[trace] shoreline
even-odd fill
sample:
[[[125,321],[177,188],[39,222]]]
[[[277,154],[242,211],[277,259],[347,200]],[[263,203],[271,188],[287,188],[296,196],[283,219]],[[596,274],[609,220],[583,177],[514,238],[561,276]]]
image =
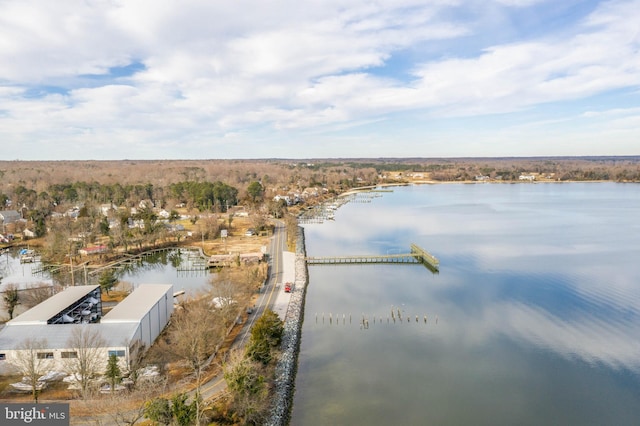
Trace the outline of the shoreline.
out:
[[[335,195],[335,199],[360,192],[364,192],[380,188],[406,186],[417,185],[454,185],[458,184],[467,185],[490,185],[495,184],[499,185],[510,184],[523,184],[528,185],[551,184],[595,183],[593,184],[602,183],[629,184],[639,184],[640,182],[636,181],[623,181],[601,180],[564,180],[566,181],[554,180],[526,181],[499,181],[495,180],[491,181],[445,181],[423,180],[418,180],[407,182],[385,183],[352,188],[344,192]]]
[[[293,405],[293,400],[299,353],[306,292],[308,281],[308,273],[305,259],[306,253],[304,233],[304,228],[298,226],[295,259],[295,284],[287,310],[285,318],[284,329],[281,345],[282,352],[275,369],[275,386],[273,403],[270,415],[264,425],[275,426],[285,426],[289,424]]]

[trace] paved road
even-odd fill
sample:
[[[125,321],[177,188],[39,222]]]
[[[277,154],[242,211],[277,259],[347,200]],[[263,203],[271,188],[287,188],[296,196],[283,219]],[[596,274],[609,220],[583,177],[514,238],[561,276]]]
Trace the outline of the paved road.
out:
[[[286,248],[286,228],[283,222],[277,221],[268,249],[269,259],[269,276],[265,284],[261,290],[253,313],[248,316],[248,320],[243,324],[243,328],[232,344],[231,349],[238,349],[243,347],[248,342],[250,335],[250,330],[254,323],[264,312],[268,308],[273,310],[274,306],[288,303],[289,295],[283,293],[282,285],[283,279],[283,253]],[[224,381],[222,373],[202,385],[200,389],[203,400],[211,399],[226,389],[226,382]]]
[[[286,228],[283,222],[277,221],[273,236],[270,241],[268,250],[269,256],[269,276],[261,291],[253,313],[249,315],[240,333],[232,344],[232,349],[241,348],[248,342],[252,325],[263,313],[266,308],[273,309],[275,305],[280,311],[285,310],[291,295],[283,292],[282,286],[284,271],[283,253],[286,248]],[[210,400],[219,395],[227,388],[222,372],[201,386],[200,390],[203,401]],[[93,415],[89,418],[75,416],[71,421],[71,425],[81,425],[95,422]],[[103,415],[99,420],[102,425],[109,426],[118,424],[108,415]],[[189,392],[192,396],[196,392]]]

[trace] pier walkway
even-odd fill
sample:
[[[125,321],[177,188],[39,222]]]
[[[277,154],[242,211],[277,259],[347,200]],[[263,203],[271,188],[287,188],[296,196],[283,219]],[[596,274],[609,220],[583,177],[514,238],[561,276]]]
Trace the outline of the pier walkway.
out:
[[[329,256],[314,256],[306,257],[307,264],[311,265],[332,264],[368,264],[413,263],[418,263],[427,266],[431,271],[439,271],[439,260],[425,250],[415,244],[411,244],[411,252],[398,254],[372,255]]]

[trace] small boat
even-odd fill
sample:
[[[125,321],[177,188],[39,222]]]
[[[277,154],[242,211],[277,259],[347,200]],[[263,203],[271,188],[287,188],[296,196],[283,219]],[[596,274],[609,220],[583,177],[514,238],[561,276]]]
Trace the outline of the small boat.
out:
[[[33,388],[32,384],[23,382],[20,382],[16,383],[9,384],[14,390],[22,392],[30,392],[34,389]],[[42,382],[38,381],[36,385],[36,390],[40,390],[44,389],[47,385],[47,383],[43,381]]]
[[[20,257],[20,262],[23,263],[32,263],[36,261],[36,255],[34,250],[26,249],[22,248],[19,253]]]
[[[39,383],[40,382],[46,382],[59,381],[65,378],[67,375],[66,373],[59,371],[50,371],[38,378]]]
[[[105,394],[107,394],[112,392],[110,383],[105,385],[103,385],[100,389],[100,393]],[[113,389],[113,392],[118,392],[126,390],[126,387],[120,384],[116,384]]]

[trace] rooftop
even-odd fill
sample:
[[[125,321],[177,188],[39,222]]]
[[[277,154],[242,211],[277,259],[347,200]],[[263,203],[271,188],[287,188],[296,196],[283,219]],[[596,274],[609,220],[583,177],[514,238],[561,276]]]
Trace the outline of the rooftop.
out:
[[[85,297],[100,286],[96,285],[87,285],[85,286],[78,286],[68,287],[64,290],[56,294],[8,322],[7,325],[46,324],[48,320]]]
[[[2,341],[1,350],[17,349],[24,342],[27,337],[33,339],[46,341],[45,347],[48,349],[65,349],[70,347],[70,341],[75,330],[81,327],[85,327],[98,331],[100,336],[104,341],[104,347],[117,348],[127,346],[127,343],[134,337],[139,325],[138,323],[119,323],[107,324],[96,323],[90,324],[47,325],[43,326],[39,324],[22,324],[18,326],[8,326],[3,328],[0,335]]]
[[[103,316],[101,323],[130,322],[139,322],[158,302],[162,298],[173,297],[173,285],[169,284],[141,284],[133,292],[117,305],[109,312]]]

